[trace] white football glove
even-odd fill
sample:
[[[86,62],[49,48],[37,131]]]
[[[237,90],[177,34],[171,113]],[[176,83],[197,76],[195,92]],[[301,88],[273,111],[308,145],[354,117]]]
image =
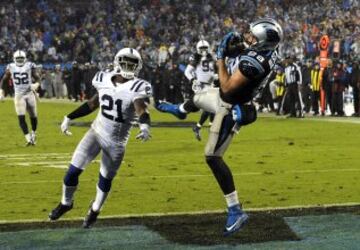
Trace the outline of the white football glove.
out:
[[[2,101],[5,97],[4,98],[4,93],[3,89],[0,89],[0,101]]]
[[[198,80],[194,79],[192,82],[192,90],[196,93],[200,91],[201,89],[202,91],[202,85]]]
[[[37,81],[36,83],[32,84],[31,85],[30,87],[32,91],[36,92],[40,85]]]
[[[60,127],[62,132],[63,133],[68,136],[70,136],[73,134],[69,131],[69,127],[71,119],[70,119],[66,116],[64,116],[63,122],[62,122]]]
[[[151,138],[150,131],[150,126],[147,124],[140,124],[139,123],[140,131],[136,137],[136,139],[139,139],[144,142],[150,139]]]

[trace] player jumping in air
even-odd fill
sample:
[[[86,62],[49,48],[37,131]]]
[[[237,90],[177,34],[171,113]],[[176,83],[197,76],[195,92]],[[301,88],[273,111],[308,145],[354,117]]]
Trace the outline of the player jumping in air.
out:
[[[193,98],[180,105],[176,105],[165,103],[161,103],[156,107],[161,111],[171,113],[181,119],[186,119],[186,113],[198,111],[200,109],[216,114],[211,128],[205,151],[205,155],[206,161],[213,173],[224,194],[228,209],[228,215],[223,235],[227,236],[239,230],[248,221],[248,215],[243,211],[239,201],[231,170],[223,160],[223,156],[229,145],[235,132],[242,126],[252,123],[257,119],[256,110],[252,102],[253,97],[258,93],[275,64],[277,57],[276,49],[283,38],[283,32],[281,27],[275,20],[268,18],[262,18],[250,24],[249,30],[241,34],[232,32],[227,34],[222,40],[217,51],[217,64],[220,84],[220,88],[210,88],[205,91],[196,93]]]
[[[17,50],[13,56],[15,62],[8,64],[5,74],[0,83],[0,100],[4,98],[4,93],[2,88],[3,84],[11,79],[13,83],[14,87],[15,97],[14,96],[15,110],[18,117],[19,125],[25,136],[26,142],[26,146],[35,145],[36,143],[36,132],[38,120],[37,118],[36,91],[40,84],[38,82],[40,79],[36,72],[35,64],[26,60],[26,54],[23,50]],[[27,110],[30,116],[32,130],[30,134],[26,121],[25,116]],[[35,82],[33,85],[33,78]]]
[[[79,176],[90,162],[102,151],[99,178],[95,199],[91,204],[89,211],[83,222],[83,227],[88,228],[95,223],[98,216],[111,188],[111,184],[121,164],[132,125],[137,115],[140,129],[140,132],[136,138],[146,141],[150,138],[150,117],[147,110],[148,100],[152,93],[151,83],[136,77],[142,66],[142,60],[139,53],[135,49],[129,48],[123,48],[116,54],[114,62],[114,70],[109,72],[98,72],[92,81],[93,86],[97,89],[97,93],[95,96],[65,117],[61,127],[62,132],[66,134],[71,134],[68,129],[70,120],[85,116],[89,114],[99,107],[100,109],[90,128],[78,145],[74,153],[68,170],[64,178],[62,199],[58,205],[49,215],[50,220],[57,220],[65,213],[73,208],[73,203],[74,196],[78,183]]]

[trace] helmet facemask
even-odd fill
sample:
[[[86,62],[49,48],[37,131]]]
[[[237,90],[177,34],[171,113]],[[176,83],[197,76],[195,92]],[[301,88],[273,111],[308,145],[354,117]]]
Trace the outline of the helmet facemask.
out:
[[[13,58],[16,65],[16,66],[21,67],[25,64],[26,60],[26,56],[25,52],[19,50],[15,52]]]
[[[124,78],[127,79],[133,79],[138,74],[141,69],[141,62],[139,59],[126,56],[121,56],[117,58],[116,59],[115,63],[116,67],[116,71]]]
[[[208,42],[204,40],[201,40],[197,43],[196,48],[197,53],[203,57],[206,57],[210,52],[210,46]]]
[[[210,48],[206,46],[202,46],[198,48],[198,53],[204,57],[208,54],[209,49]]]

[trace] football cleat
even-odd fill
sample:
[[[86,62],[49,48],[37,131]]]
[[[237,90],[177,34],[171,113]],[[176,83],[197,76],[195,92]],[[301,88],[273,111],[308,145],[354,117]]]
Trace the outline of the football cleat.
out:
[[[229,207],[228,211],[228,215],[227,220],[224,231],[224,236],[229,236],[234,233],[241,229],[247,222],[248,220],[248,215],[244,212],[241,209],[239,205],[234,205],[236,206]]]
[[[87,215],[84,220],[83,224],[83,228],[89,228],[96,222],[97,218],[100,213],[100,211],[97,212],[93,211],[92,207],[92,203],[90,206],[90,208]]]
[[[201,137],[200,132],[201,128],[199,128],[199,127],[195,125],[192,129],[194,133],[197,140],[200,141],[201,141]]]
[[[31,142],[33,146],[36,145],[36,134],[33,130],[30,135],[31,135]]]
[[[73,203],[70,205],[64,205],[60,202],[57,207],[53,209],[51,213],[49,215],[49,219],[52,221],[54,221],[58,219],[64,214],[68,211],[72,209],[73,207]]]
[[[182,113],[179,108],[180,105],[177,105],[166,102],[160,102],[159,104],[155,105],[156,109],[162,112],[170,113],[177,117],[178,119],[182,120],[186,119],[187,115],[186,113]]]

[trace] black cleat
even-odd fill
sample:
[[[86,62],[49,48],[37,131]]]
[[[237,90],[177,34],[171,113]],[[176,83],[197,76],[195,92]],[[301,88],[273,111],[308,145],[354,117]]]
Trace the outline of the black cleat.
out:
[[[64,205],[60,202],[57,207],[53,209],[51,213],[49,215],[49,219],[52,221],[54,221],[58,219],[64,214],[68,211],[72,209],[73,207],[73,202],[72,204],[68,206],[69,205]]]
[[[97,218],[100,213],[101,212],[96,212],[92,210],[92,205],[91,205],[87,215],[84,220],[83,224],[83,228],[87,228],[87,229],[89,228],[96,222]]]
[[[195,125],[192,129],[194,133],[197,140],[200,141],[201,141],[201,137],[200,132],[201,128],[199,128],[199,127]]]

